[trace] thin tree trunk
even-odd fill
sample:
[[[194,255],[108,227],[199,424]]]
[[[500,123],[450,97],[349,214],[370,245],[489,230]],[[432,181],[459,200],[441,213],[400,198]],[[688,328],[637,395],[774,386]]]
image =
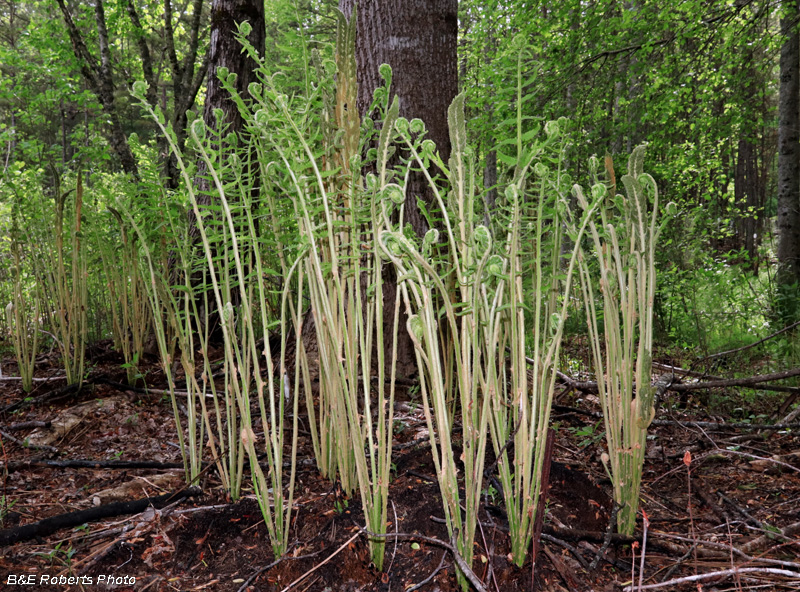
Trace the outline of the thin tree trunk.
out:
[[[800,104],[800,35],[797,30],[799,10],[797,0],[791,0],[784,4],[786,12],[781,19],[781,29],[784,39],[780,56],[780,79],[778,145],[778,191],[777,224],[779,236],[778,247],[779,272],[778,277],[780,314],[786,321],[797,315],[797,291],[795,286],[800,278],[800,186]]]
[[[244,128],[244,120],[229,92],[223,87],[218,74],[223,68],[237,77],[234,87],[239,95],[246,100],[249,96],[247,89],[250,83],[255,81],[256,62],[245,52],[236,37],[239,23],[248,22],[252,28],[246,40],[255,48],[259,55],[263,55],[266,35],[265,26],[264,3],[259,0],[214,0],[211,9],[211,21],[212,25],[208,61],[208,73],[206,97],[203,114],[204,122],[207,128],[219,131],[224,130],[224,136],[232,133],[240,135]],[[207,205],[213,200],[205,173],[205,163],[199,163],[197,178],[199,201]],[[258,175],[258,167],[254,166],[249,175]],[[257,191],[259,184],[256,177],[252,185]],[[236,149],[232,145],[223,149]]]

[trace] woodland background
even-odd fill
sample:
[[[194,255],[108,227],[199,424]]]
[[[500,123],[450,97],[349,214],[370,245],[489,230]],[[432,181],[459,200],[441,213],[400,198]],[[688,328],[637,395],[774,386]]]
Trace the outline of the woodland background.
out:
[[[3,366],[19,376],[5,377],[3,415],[17,430],[43,430],[20,439],[3,430],[2,521],[19,520],[17,494],[54,469],[80,508],[92,483],[69,472],[101,459],[112,472],[121,454],[155,455],[160,463],[179,458],[187,480],[228,501],[255,500],[264,522],[252,521],[279,562],[320,544],[316,532],[331,529],[329,543],[338,545],[336,523],[351,512],[366,523],[365,542],[345,566],[373,588],[408,577],[384,565],[387,525],[398,528],[397,509],[444,514],[435,527],[420,513],[404,525],[438,537],[454,558],[457,584],[462,590],[550,585],[549,578],[521,580],[516,572],[556,535],[603,542],[590,567],[579,549],[565,545],[580,581],[549,552],[553,573],[568,587],[623,581],[648,536],[648,513],[691,528],[691,547],[657,547],[672,564],[661,582],[699,556],[721,561],[715,530],[732,524],[694,472],[717,456],[749,458],[746,470],[788,470],[756,519],[729,498],[739,536],[761,535],[731,549],[759,577],[796,580],[796,497],[800,300],[800,7],[797,1],[524,1],[123,0],[0,2],[0,326]],[[136,565],[146,573],[160,554],[159,588],[174,570],[201,587],[213,585],[212,571],[194,571],[176,559],[188,545],[163,546],[159,538],[176,529],[182,542],[215,524],[217,507],[191,525],[142,523]],[[117,390],[138,400],[110,399],[103,436],[42,438],[61,399],[83,401],[60,415],[105,414],[91,402]],[[75,534],[66,553],[55,545],[49,560],[90,571],[119,563],[115,550],[136,548],[121,538],[100,549]],[[548,485],[554,442],[591,480],[563,469],[561,495]],[[500,554],[481,532],[492,508],[507,525]],[[739,465],[715,475],[720,493],[740,486]],[[703,429],[767,430],[722,443]],[[714,518],[698,518],[702,540],[696,538],[691,496],[699,495]],[[235,505],[220,511],[232,522],[252,518],[253,506]],[[559,516],[571,496],[598,508]],[[397,468],[428,446],[421,473]],[[578,518],[584,535],[543,525]],[[269,584],[295,578],[303,568],[281,567]],[[418,581],[434,567],[403,558]],[[0,531],[3,546],[26,539],[13,527]],[[231,578],[268,557],[265,544]],[[666,506],[648,496],[669,483]],[[262,581],[273,563],[240,581]],[[57,456],[10,459],[5,442],[15,453]],[[478,556],[486,567],[482,582],[474,579]],[[770,558],[752,555],[780,540]],[[99,449],[110,432],[120,448]],[[39,502],[53,513],[56,503],[45,493]],[[440,486],[422,495],[421,482]]]
[[[412,67],[418,93],[439,94],[437,118],[440,122],[457,86],[467,93],[469,128],[484,168],[483,183],[491,200],[498,156],[496,141],[513,112],[518,49],[524,48],[525,116],[569,120],[574,139],[570,158],[575,178],[579,178],[590,155],[622,157],[641,141],[648,142],[648,162],[665,198],[680,204],[680,214],[669,227],[659,251],[660,286],[656,305],[659,340],[708,353],[764,335],[794,314],[794,305],[781,309],[779,285],[792,286],[800,275],[797,266],[800,237],[797,206],[800,190],[797,139],[798,86],[797,9],[793,2],[461,2],[457,6],[457,46]],[[0,136],[3,174],[41,169],[64,174],[82,170],[89,185],[122,172],[135,176],[139,167],[132,150],[163,164],[167,186],[177,183],[163,138],[128,93],[135,79],[148,81],[148,101],[161,106],[180,137],[187,121],[209,112],[214,100],[206,101],[214,68],[224,64],[226,52],[242,59],[230,34],[219,33],[234,46],[214,45],[211,2],[58,2],[3,2],[0,8]],[[217,2],[220,14],[264,13],[263,45],[267,64],[284,73],[289,90],[300,93],[311,46],[330,53],[336,24],[331,15],[336,2],[298,2]],[[428,20],[418,3],[365,3],[374,22],[403,23],[422,30]],[[4,249],[8,249],[11,202],[3,193]],[[425,100],[416,114],[413,100],[405,96],[401,107],[426,120]],[[95,339],[102,337],[103,320],[90,323]],[[454,10],[456,2],[441,2],[433,11]],[[102,316],[105,307],[98,301],[89,314]],[[8,257],[0,273],[9,274]]]

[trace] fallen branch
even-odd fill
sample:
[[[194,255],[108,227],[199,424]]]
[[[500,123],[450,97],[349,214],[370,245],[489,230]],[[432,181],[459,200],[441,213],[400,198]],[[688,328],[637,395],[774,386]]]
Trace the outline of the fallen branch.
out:
[[[717,353],[706,356],[697,361],[703,361],[717,358],[747,350],[771,339],[800,325],[800,320],[756,342],[738,348]]]
[[[400,532],[382,534],[374,533],[364,528],[359,526],[360,531],[365,533],[372,538],[407,538],[421,540],[444,548],[449,550],[453,556],[456,564],[465,576],[478,592],[488,592],[481,582],[460,554],[456,545],[457,530],[454,530],[450,543],[432,537],[411,533],[398,533]],[[436,521],[434,516],[430,519]],[[286,592],[288,587],[282,591]]]
[[[48,382],[52,380],[61,380],[66,379],[66,376],[54,376],[52,377],[33,377],[31,380],[34,382]],[[3,376],[5,377],[0,377],[0,381],[21,381],[23,377],[11,376]]]
[[[774,464],[795,472],[800,473],[800,468],[794,466],[775,458],[768,458],[744,452],[726,449],[724,449],[717,447],[711,452],[721,454],[728,454],[737,456],[741,456],[755,460],[762,461]]]
[[[678,392],[682,392],[713,388],[722,388],[734,386],[749,386],[772,381],[785,379],[800,375],[800,368],[793,369],[784,371],[738,379],[731,379],[715,380],[695,383],[675,384],[671,385],[668,389]]]
[[[733,423],[684,420],[654,419],[650,425],[660,426],[700,427],[706,429],[738,429],[761,430],[783,430],[800,428],[800,422],[790,423],[762,424],[742,422]],[[559,412],[576,414],[597,419],[602,419],[601,413],[563,405],[553,404],[552,409]]]
[[[796,423],[764,424],[754,424],[741,422],[737,423],[716,422],[696,421],[670,420],[654,420],[650,425],[661,426],[666,426],[671,425],[697,427],[715,429],[740,429],[763,430],[782,430],[800,428],[800,422]]]
[[[0,434],[3,438],[12,442],[24,448],[43,450],[49,452],[58,453],[59,451],[57,448],[49,445],[42,445],[34,444],[19,440],[10,434],[4,431],[0,430]]]
[[[800,579],[800,572],[771,568],[747,567],[743,568],[735,568],[702,574],[687,576],[653,584],[635,586],[632,584],[623,588],[623,592],[632,592],[635,590],[653,590],[682,584],[698,582],[721,578],[728,578],[732,576],[743,574],[753,574],[776,575],[798,579]]]
[[[726,558],[730,559],[731,553],[734,554],[748,564],[759,563],[793,569],[800,571],[800,563],[789,561],[769,558],[762,556],[753,556],[730,544],[726,544],[717,542],[702,540],[697,540],[690,550],[698,549],[698,555],[708,559],[722,559]],[[655,533],[658,537],[690,543],[694,543],[696,541],[683,536],[664,533]],[[704,551],[697,547],[702,546],[711,549],[719,549],[718,553],[711,551]]]
[[[119,469],[184,469],[183,463],[173,463],[150,461],[145,461],[133,460],[129,461],[121,460],[97,460],[83,459],[61,460],[53,460],[33,459],[35,460],[16,461],[10,462],[6,465],[0,462],[0,470],[5,468],[9,473],[34,467],[61,468]]]
[[[770,532],[763,535],[744,545],[741,550],[745,553],[751,553],[767,547],[771,544],[778,538],[790,539],[792,537],[800,533],[800,522],[796,522],[785,527],[778,532]]]
[[[744,545],[741,549],[725,544],[701,539],[696,541],[698,558],[728,560],[731,552],[748,562],[761,562],[800,569],[798,563],[753,556],[748,554],[767,546],[777,538],[788,538],[800,532],[800,522],[788,526],[779,532],[770,532]],[[604,544],[608,533],[576,529],[556,527],[546,523],[543,528],[543,538],[550,540],[548,536],[557,539],[557,543],[561,544],[565,541],[584,541]],[[693,549],[693,545],[687,546],[676,544],[670,540],[693,543],[692,539],[676,535],[654,531],[648,531],[648,547],[659,551],[671,553],[680,556]],[[642,536],[613,533],[610,538],[612,545],[630,545],[634,543],[642,544]],[[444,519],[432,516],[432,522],[444,524]]]
[[[436,569],[426,578],[420,582],[409,588],[404,592],[413,592],[420,589],[427,584],[433,580],[433,579],[443,567],[445,558],[447,554],[445,550],[442,555],[440,562]]]
[[[551,542],[562,547],[571,553],[582,567],[588,571],[589,569],[589,564],[581,554],[578,549],[566,542],[554,536],[543,533],[541,536],[542,540]]]
[[[602,558],[604,558],[607,551],[611,544],[611,538],[617,523],[617,517],[620,506],[615,502],[612,509],[605,538],[595,557],[589,566],[592,571],[596,569]]]
[[[34,538],[47,536],[61,529],[80,526],[88,522],[128,514],[136,514],[145,510],[151,505],[158,508],[177,500],[202,494],[200,488],[186,488],[177,492],[125,502],[115,502],[79,511],[60,514],[40,521],[18,527],[0,530],[0,547],[9,545]]]
[[[800,375],[800,367],[780,372],[737,379],[724,379],[693,383],[674,383],[664,386],[665,390],[681,392],[714,388],[721,388],[737,386],[747,387],[777,380],[782,380]],[[579,381],[561,372],[557,372],[558,377],[571,387],[584,392],[597,393],[598,389],[596,381]],[[525,360],[530,364],[535,363],[530,357]]]
[[[9,425],[5,427],[6,430],[15,431],[19,431],[28,429],[39,428],[51,428],[51,421],[33,421],[28,421],[20,422]]]
[[[93,384],[103,384],[124,392],[126,391],[153,396],[170,396],[173,394],[181,396],[187,396],[190,394],[187,391],[175,390],[171,393],[169,390],[161,389],[136,387],[126,384],[108,380],[107,378],[99,377],[93,380]],[[206,398],[213,398],[213,395],[207,393]]]
[[[0,414],[7,413],[30,406],[39,404],[45,402],[53,401],[69,395],[78,393],[80,388],[78,384],[72,384],[64,387],[56,391],[50,392],[35,398],[25,398],[10,404],[0,410]]]
[[[344,543],[340,547],[324,560],[300,576],[283,589],[281,592],[287,592],[315,571],[327,563],[343,550],[359,536],[361,535],[361,531],[359,531]]]
[[[666,372],[670,372],[682,379],[686,377],[690,377],[708,380],[717,381],[726,380],[725,378],[713,375],[703,372],[694,371],[687,369],[657,362],[651,363],[654,369]],[[795,395],[800,395],[800,387],[785,386],[765,384],[758,384],[747,388],[758,390],[789,393]]]

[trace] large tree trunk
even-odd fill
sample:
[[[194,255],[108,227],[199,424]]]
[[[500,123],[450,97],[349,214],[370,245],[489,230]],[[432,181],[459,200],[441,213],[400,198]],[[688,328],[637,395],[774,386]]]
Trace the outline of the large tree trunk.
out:
[[[366,116],[375,89],[383,83],[379,73],[380,64],[387,63],[393,68],[391,92],[400,98],[400,115],[409,119],[420,118],[425,122],[428,138],[434,141],[445,163],[451,154],[446,111],[458,92],[457,62],[458,0],[360,0],[357,4],[357,24],[356,47],[359,114]],[[406,188],[405,221],[421,236],[427,231],[427,224],[417,204],[418,197],[431,206],[432,194],[423,175],[419,173],[411,176]],[[409,377],[416,369],[413,343],[405,330],[401,330],[396,355],[398,374]],[[390,270],[384,288],[385,327],[392,327],[397,278]],[[340,0],[339,5],[346,17],[351,17],[356,0]],[[399,326],[405,327],[404,314]]]
[[[205,123],[208,127],[217,130],[223,125],[227,126],[227,132],[240,132],[243,127],[243,120],[236,105],[219,80],[218,71],[224,67],[237,75],[235,89],[245,99],[249,96],[247,86],[256,79],[254,72],[256,64],[243,49],[235,36],[238,30],[237,25],[247,21],[251,25],[251,33],[246,37],[259,54],[263,55],[266,37],[264,4],[261,0],[214,0],[211,9],[211,29],[207,91],[203,115]],[[220,109],[222,113],[221,119],[217,120],[215,109]]]
[[[210,17],[211,25],[207,88],[203,116],[206,127],[218,131],[224,129],[223,136],[234,133],[240,136],[244,128],[244,120],[229,92],[223,86],[218,75],[221,67],[236,75],[235,90],[245,101],[249,98],[248,85],[256,80],[255,71],[257,65],[236,38],[241,23],[248,22],[251,28],[247,40],[259,55],[263,56],[266,38],[264,4],[263,0],[213,0]],[[215,188],[209,184],[205,163],[200,161],[196,178],[198,201],[201,205],[209,205],[214,200]],[[250,180],[253,197],[257,197],[260,185],[259,165],[255,164],[244,175]],[[209,314],[211,340],[215,341],[223,339],[217,310]],[[189,219],[193,236],[199,236],[194,211],[189,211]],[[234,305],[238,305],[238,291],[233,291]],[[237,146],[225,146],[225,150],[238,150]]]
[[[385,62],[393,68],[392,92],[400,98],[400,115],[409,119],[420,118],[425,122],[428,132],[427,137],[434,141],[444,161],[449,158],[450,150],[447,110],[458,91],[457,65],[458,1],[454,0],[362,0],[358,3],[356,48],[358,88],[358,108],[361,115],[366,116],[375,88],[382,84],[378,67]],[[420,235],[427,229],[416,203],[416,196],[427,197],[424,183],[412,183],[410,198],[405,207],[407,220]],[[340,9],[349,18],[356,0],[340,0]]]
[[[778,276],[780,313],[786,321],[797,315],[797,290],[792,288],[800,279],[800,128],[800,35],[797,29],[799,12],[797,0],[792,0],[784,5],[786,11],[781,20],[781,29],[784,39],[780,56],[780,80],[778,146],[778,191],[777,224],[779,236],[778,248],[779,270]]]

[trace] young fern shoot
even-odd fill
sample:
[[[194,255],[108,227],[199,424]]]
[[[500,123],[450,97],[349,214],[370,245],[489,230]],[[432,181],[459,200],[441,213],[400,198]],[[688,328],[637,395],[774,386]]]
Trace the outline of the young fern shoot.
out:
[[[653,308],[656,286],[655,249],[664,222],[658,223],[658,191],[654,179],[642,170],[645,148],[639,145],[629,157],[627,174],[622,177],[626,195],[616,194],[616,179],[610,156],[605,159],[608,184],[595,183],[591,191],[593,198],[606,201],[600,211],[600,223],[589,222],[589,253],[581,253],[579,268],[593,359],[605,424],[608,454],[602,455],[614,487],[614,500],[619,507],[618,522],[620,533],[631,534],[635,528],[648,428],[653,419],[655,389],[651,383],[653,327]],[[599,284],[602,295],[602,329],[595,301],[595,283],[589,261],[590,252],[599,268]],[[584,210],[589,206],[582,189],[576,184],[574,191],[579,204]],[[667,211],[672,212],[675,204],[668,204]],[[596,158],[592,166],[597,169]]]

